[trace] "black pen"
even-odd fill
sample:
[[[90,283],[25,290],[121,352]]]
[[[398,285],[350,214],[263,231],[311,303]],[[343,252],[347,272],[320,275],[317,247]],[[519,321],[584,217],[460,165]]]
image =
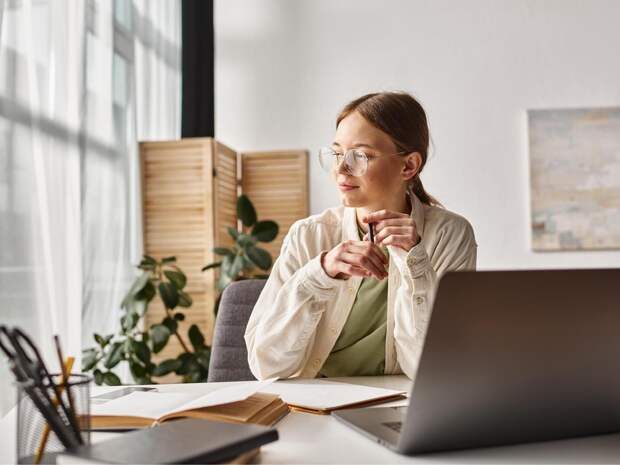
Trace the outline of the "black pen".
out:
[[[369,237],[370,242],[374,243],[374,230],[373,223],[369,223],[368,225],[368,229]]]

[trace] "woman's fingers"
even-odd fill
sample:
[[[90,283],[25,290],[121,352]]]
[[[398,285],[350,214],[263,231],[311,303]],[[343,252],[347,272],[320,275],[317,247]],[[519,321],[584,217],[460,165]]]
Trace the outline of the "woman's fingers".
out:
[[[362,267],[349,263],[341,259],[337,264],[337,268],[340,273],[344,274],[347,278],[353,276],[370,277],[372,273],[366,269]]]
[[[411,238],[414,234],[414,228],[411,226],[389,226],[382,229],[375,237],[375,243],[379,244],[390,235],[407,235]]]
[[[398,247],[408,251],[415,245],[415,241],[411,237],[410,235],[391,235],[387,237],[382,241],[382,245],[390,245]]]
[[[377,223],[383,220],[395,218],[409,218],[409,215],[403,213],[390,211],[391,210],[379,210],[381,211],[374,212],[369,214],[361,220],[365,223]]]
[[[363,268],[368,271],[379,280],[383,279],[387,276],[387,272],[385,272],[385,268],[377,265],[374,261],[367,256],[362,254],[350,252],[344,252],[340,257],[341,260],[346,263],[355,266]]]
[[[386,227],[397,226],[412,226],[416,224],[413,219],[409,217],[405,218],[394,218],[382,220],[374,224],[375,232],[376,234]]]
[[[381,249],[374,243],[367,241],[363,241],[357,242],[350,243],[347,249],[348,251],[365,255],[372,259],[378,267],[383,268],[388,264],[388,259]]]

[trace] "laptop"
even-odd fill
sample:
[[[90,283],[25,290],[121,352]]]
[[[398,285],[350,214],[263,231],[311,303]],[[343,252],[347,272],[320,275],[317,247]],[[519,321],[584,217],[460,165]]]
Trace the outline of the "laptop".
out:
[[[340,411],[332,414],[340,421],[397,452],[408,455],[478,447],[494,446],[620,432],[620,269],[598,269],[594,270],[561,270],[458,272],[447,273],[440,281],[415,382],[411,388],[409,407],[379,407]]]

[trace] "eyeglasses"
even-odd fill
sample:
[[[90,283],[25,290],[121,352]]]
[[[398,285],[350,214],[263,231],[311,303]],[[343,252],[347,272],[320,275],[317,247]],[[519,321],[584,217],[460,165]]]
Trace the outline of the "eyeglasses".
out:
[[[351,149],[342,154],[328,147],[324,147],[319,150],[319,162],[324,171],[328,172],[339,169],[342,162],[346,171],[351,175],[357,177],[363,176],[367,172],[369,158],[366,153],[358,149]],[[403,151],[392,154],[383,156],[403,155],[409,152]],[[374,159],[379,157],[370,157]]]

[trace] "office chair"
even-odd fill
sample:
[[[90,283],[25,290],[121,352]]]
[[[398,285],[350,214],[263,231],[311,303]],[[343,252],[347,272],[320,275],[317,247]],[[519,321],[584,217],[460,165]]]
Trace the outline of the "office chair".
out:
[[[254,306],[266,282],[266,279],[253,279],[234,282],[227,286],[222,295],[216,320],[212,345],[208,377],[208,382],[239,381],[252,380],[256,379],[250,371],[247,359],[247,350],[244,338],[245,329]]]

